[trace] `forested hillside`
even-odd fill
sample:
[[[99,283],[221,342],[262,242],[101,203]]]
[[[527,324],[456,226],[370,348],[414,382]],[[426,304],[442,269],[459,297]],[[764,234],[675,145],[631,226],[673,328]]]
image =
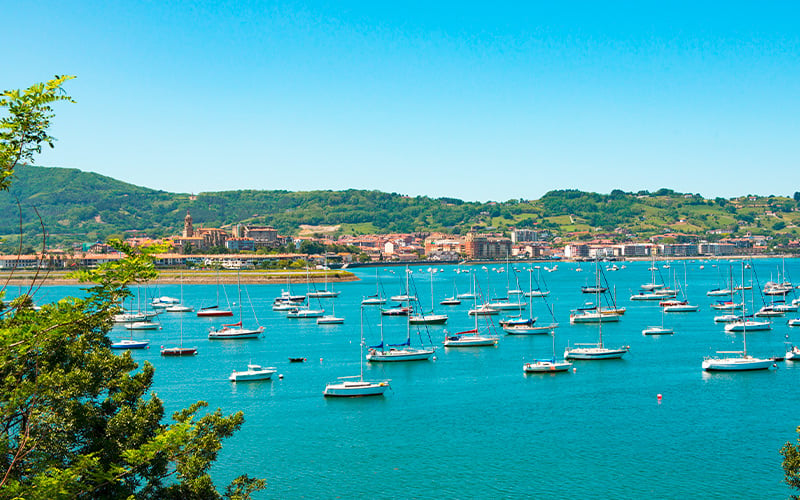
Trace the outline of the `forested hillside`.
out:
[[[196,225],[211,227],[228,227],[239,222],[272,225],[283,234],[296,235],[301,224],[320,226],[339,226],[338,233],[373,233],[431,231],[463,233],[471,229],[504,231],[511,227],[542,228],[554,234],[588,238],[597,233],[616,233],[621,240],[631,235],[643,237],[666,232],[695,234],[712,239],[718,236],[707,232],[773,234],[782,239],[798,238],[800,192],[791,197],[778,196],[704,199],[700,195],[677,193],[667,189],[629,193],[616,190],[607,195],[573,190],[550,191],[538,200],[514,200],[478,203],[449,198],[410,197],[399,194],[362,190],[295,192],[246,190],[196,194],[173,193],[148,189],[96,174],[72,169],[19,166],[11,192],[0,194],[0,234],[4,238],[3,249],[7,252],[15,246],[20,224],[17,199],[22,207],[22,230],[25,246],[36,246],[41,239],[41,227],[34,209],[40,214],[52,244],[104,240],[111,236],[127,236],[132,231],[142,232],[151,237],[166,237],[180,232],[186,210],[190,210]]]

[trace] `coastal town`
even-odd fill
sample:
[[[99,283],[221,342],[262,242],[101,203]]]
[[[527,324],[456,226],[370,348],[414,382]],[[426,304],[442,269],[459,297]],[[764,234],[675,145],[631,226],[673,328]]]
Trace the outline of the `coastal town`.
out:
[[[156,267],[165,268],[279,269],[298,263],[335,268],[376,264],[431,262],[465,262],[519,260],[623,260],[627,259],[756,256],[776,254],[776,249],[768,247],[770,236],[749,234],[739,237],[724,237],[709,241],[700,238],[696,235],[670,232],[644,239],[637,239],[634,235],[613,233],[573,233],[558,235],[546,230],[513,228],[508,231],[472,230],[463,235],[421,232],[392,234],[328,235],[329,227],[306,229],[301,236],[281,235],[274,227],[239,224],[224,228],[196,226],[191,214],[187,210],[181,234],[166,239],[153,239],[138,233],[124,241],[134,247],[157,244],[166,245],[170,250],[155,257]],[[86,243],[72,248],[52,248],[44,252],[22,255],[0,255],[0,270],[42,269],[61,270],[93,267],[122,258],[122,254],[105,242]],[[800,249],[800,241],[790,241],[785,248],[777,249],[779,253],[794,253]]]

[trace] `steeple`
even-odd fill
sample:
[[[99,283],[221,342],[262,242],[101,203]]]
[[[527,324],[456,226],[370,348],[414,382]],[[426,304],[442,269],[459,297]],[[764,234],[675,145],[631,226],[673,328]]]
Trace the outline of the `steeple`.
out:
[[[184,220],[184,224],[183,237],[193,237],[193,231],[192,218],[187,208],[187,213]]]

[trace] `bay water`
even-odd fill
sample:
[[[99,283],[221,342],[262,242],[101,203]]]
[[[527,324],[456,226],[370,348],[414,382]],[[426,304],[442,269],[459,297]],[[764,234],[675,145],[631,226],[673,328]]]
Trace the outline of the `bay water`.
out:
[[[786,441],[795,442],[800,421],[800,363],[780,362],[770,371],[708,374],[701,369],[702,359],[720,350],[742,350],[742,334],[726,334],[709,304],[726,297],[706,297],[706,291],[741,279],[740,263],[724,260],[657,261],[658,275],[671,285],[677,281],[700,312],[663,314],[664,326],[675,328],[674,336],[643,336],[641,331],[663,322],[658,303],[628,300],[651,276],[650,261],[616,263],[620,270],[604,272],[626,313],[619,322],[601,327],[606,347],[631,346],[623,360],[575,361],[573,372],[557,374],[523,374],[523,363],[552,354],[552,336],[502,336],[496,348],[443,349],[443,333],[472,329],[471,300],[456,306],[439,306],[439,301],[455,293],[468,291],[474,278],[484,295],[506,295],[508,287],[527,291],[529,275],[542,280],[552,293],[546,299],[560,325],[555,334],[556,356],[560,358],[567,343],[597,342],[599,325],[569,325],[569,311],[595,299],[579,289],[595,283],[595,263],[562,263],[410,266],[410,278],[426,311],[431,305],[431,278],[435,311],[450,315],[446,325],[412,330],[412,344],[431,341],[438,346],[434,361],[363,365],[366,380],[391,380],[386,396],[340,400],[322,397],[325,384],[360,372],[361,300],[381,286],[387,295],[400,294],[406,283],[405,267],[377,266],[352,270],[361,281],[333,284],[340,297],[310,302],[346,319],[343,325],[317,325],[314,320],[289,319],[270,308],[286,284],[242,286],[244,326],[265,325],[264,337],[256,340],[207,340],[208,329],[239,318],[202,319],[192,314],[160,314],[161,331],[135,332],[133,338],[149,338],[152,348],[131,352],[136,361],[149,361],[157,368],[153,390],[164,401],[168,414],[201,399],[226,413],[244,411],[245,425],[225,443],[211,474],[220,487],[242,473],[267,479],[269,487],[256,498],[514,498],[531,495],[565,498],[786,498],[791,492],[783,480],[779,450]],[[786,326],[793,313],[773,321],[772,331],[747,333],[747,352],[759,357],[783,355],[786,340],[800,344],[800,329]],[[391,344],[406,340],[406,317],[381,317],[377,306],[364,307],[363,331],[366,344],[378,344],[381,334]],[[800,277],[800,260],[755,259],[752,265],[760,285],[779,274]],[[231,383],[227,376],[251,362],[278,369],[271,382]],[[198,308],[215,302],[216,285],[183,285],[184,303]],[[37,304],[80,293],[76,287],[43,287],[36,296]],[[198,347],[195,357],[161,358],[158,347],[178,345]],[[544,300],[534,298],[533,309],[539,325],[552,322]],[[148,296],[180,296],[179,285],[150,286]],[[115,326],[111,340],[129,337],[129,331]],[[236,285],[223,286],[231,301],[238,301]],[[753,285],[755,307],[762,304],[758,283]],[[306,293],[307,285],[292,285],[292,292]],[[289,363],[290,356],[308,358],[305,363]]]

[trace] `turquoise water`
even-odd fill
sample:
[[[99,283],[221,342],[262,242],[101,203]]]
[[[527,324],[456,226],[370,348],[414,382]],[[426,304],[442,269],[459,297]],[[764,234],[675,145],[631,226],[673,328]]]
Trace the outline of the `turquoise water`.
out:
[[[134,334],[151,340],[152,349],[132,352],[137,360],[150,360],[157,369],[154,389],[170,412],[202,399],[226,412],[245,411],[246,422],[238,434],[226,442],[213,474],[220,486],[242,472],[268,479],[269,489],[258,498],[442,498],[518,497],[528,495],[570,498],[781,498],[791,493],[782,482],[780,446],[795,439],[800,419],[797,389],[800,363],[779,363],[775,371],[708,375],[701,370],[702,358],[718,350],[741,350],[742,334],[724,334],[722,324],[714,324],[707,290],[726,284],[729,262],[687,262],[689,301],[702,305],[699,313],[665,314],[664,323],[677,331],[674,336],[642,336],[641,329],[662,323],[658,305],[627,299],[650,279],[649,262],[627,262],[624,269],[606,273],[627,313],[619,323],[602,326],[606,346],[631,345],[624,360],[575,362],[576,372],[554,375],[524,375],[522,363],[551,352],[551,336],[502,336],[498,347],[454,350],[438,347],[436,361],[365,366],[366,378],[392,380],[386,397],[339,400],[322,398],[326,382],[359,372],[359,305],[362,297],[375,292],[375,268],[356,269],[360,282],[337,284],[336,314],[347,318],[344,325],[317,326],[313,320],[291,320],[269,308],[282,286],[252,285],[245,288],[266,331],[262,339],[250,341],[208,341],[208,326],[225,322],[183,315],[184,345],[198,346],[199,354],[191,358],[161,358],[157,346],[177,343],[181,316],[161,315],[163,330]],[[594,265],[559,263],[557,272],[541,272],[553,294],[548,298],[561,325],[555,338],[558,356],[568,342],[596,342],[597,325],[569,325],[568,312],[592,297],[580,294],[580,285],[592,284]],[[451,315],[447,325],[429,327],[430,336],[440,347],[444,328],[455,331],[472,328],[471,304],[443,307],[437,302],[453,293],[454,279],[460,292],[469,289],[470,274],[456,274],[456,266],[438,266],[433,285],[437,311]],[[775,319],[772,331],[748,333],[748,351],[757,356],[782,354],[787,333],[800,344],[800,328],[789,329],[784,318]],[[248,361],[274,366],[285,378],[262,383],[232,384],[226,379],[233,369],[244,369]],[[504,264],[472,267],[483,290],[502,295],[515,274],[497,272]],[[197,307],[215,297],[214,286],[184,286],[185,303]],[[404,268],[379,268],[380,278],[388,295],[400,293]],[[430,275],[426,266],[410,268],[423,304],[430,304]],[[388,341],[402,341],[407,333],[404,318],[384,317],[384,334]],[[780,271],[780,260],[758,260],[753,265],[762,284]],[[366,343],[379,342],[377,308],[366,312]],[[76,291],[64,286],[41,290],[37,303]],[[786,260],[788,276],[800,279],[800,261]],[[150,294],[179,296],[179,286],[162,286]],[[550,322],[539,298],[533,304],[540,323]],[[520,288],[528,290],[528,271],[520,271]],[[683,280],[684,264],[672,262],[672,270]],[[290,364],[287,357],[307,356],[307,363]],[[112,338],[127,336],[126,330],[113,331]],[[233,300],[235,286],[226,287]]]

